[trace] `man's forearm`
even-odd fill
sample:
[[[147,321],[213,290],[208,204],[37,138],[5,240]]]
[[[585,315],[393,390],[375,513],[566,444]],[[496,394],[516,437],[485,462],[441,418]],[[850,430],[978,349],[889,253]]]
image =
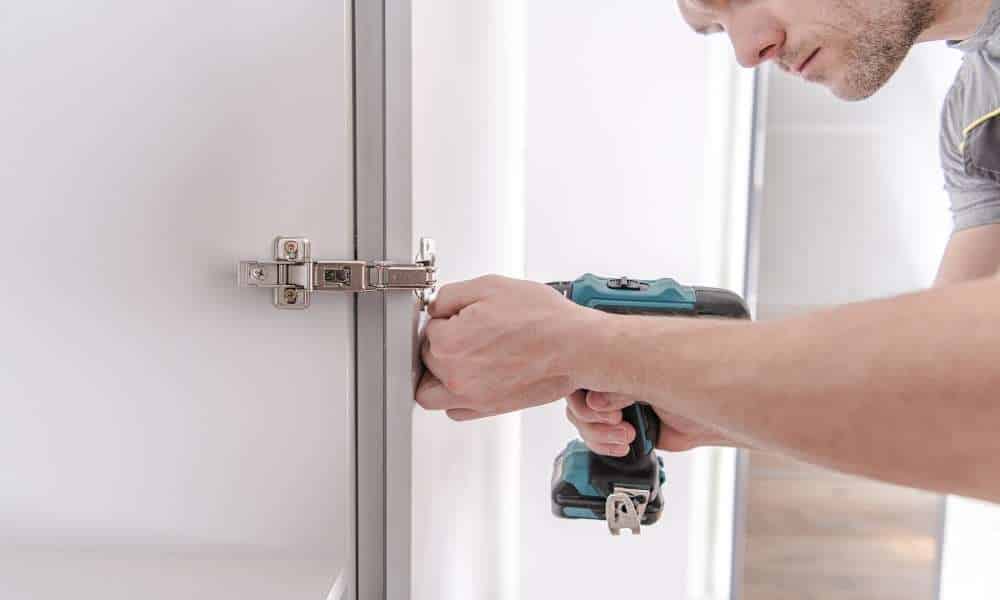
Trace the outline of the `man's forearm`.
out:
[[[679,414],[721,426],[738,439],[841,470],[920,487],[1000,501],[1000,281],[988,279],[885,300],[856,304],[784,320],[753,324],[700,321],[695,328],[680,320],[608,316],[606,328],[586,332],[601,351],[580,354],[578,379],[592,388],[640,396]]]

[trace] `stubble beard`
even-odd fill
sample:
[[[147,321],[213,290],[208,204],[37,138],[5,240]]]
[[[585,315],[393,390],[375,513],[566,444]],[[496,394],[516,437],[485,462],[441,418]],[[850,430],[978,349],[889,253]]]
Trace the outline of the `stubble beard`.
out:
[[[858,27],[859,34],[848,47],[846,69],[842,83],[830,86],[834,94],[844,100],[855,101],[868,98],[881,88],[892,77],[922,33],[932,24],[934,17],[933,0],[894,0],[884,12]]]

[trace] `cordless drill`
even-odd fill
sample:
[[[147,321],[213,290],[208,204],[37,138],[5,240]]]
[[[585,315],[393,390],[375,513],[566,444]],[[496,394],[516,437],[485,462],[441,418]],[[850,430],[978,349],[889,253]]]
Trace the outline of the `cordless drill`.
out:
[[[552,482],[552,511],[559,518],[605,520],[612,534],[617,536],[623,528],[638,534],[641,526],[656,523],[662,514],[664,502],[662,489],[666,479],[662,460],[654,451],[659,435],[660,419],[649,405],[638,403],[623,410],[623,419],[635,427],[636,435],[625,457],[609,457],[593,453],[578,439],[571,441],[555,460]],[[610,313],[630,315],[748,319],[750,315],[745,303],[738,294],[722,289],[682,286],[672,279],[638,280],[627,278],[609,279],[587,274],[572,282],[558,282],[548,284],[577,304]]]

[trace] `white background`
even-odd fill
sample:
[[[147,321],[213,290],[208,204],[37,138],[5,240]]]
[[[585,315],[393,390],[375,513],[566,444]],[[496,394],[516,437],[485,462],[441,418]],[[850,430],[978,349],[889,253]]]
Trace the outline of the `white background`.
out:
[[[857,103],[840,102],[820,86],[809,85],[772,68],[768,99],[765,180],[760,251],[760,312],[765,318],[814,307],[878,297],[930,286],[952,225],[938,157],[938,127],[942,101],[956,71],[961,54],[940,44],[918,46],[888,85],[868,101]]]
[[[543,281],[576,277],[588,271],[654,277],[671,275],[690,283],[697,282],[697,201],[703,194],[706,74],[704,44],[682,26],[671,4],[647,0],[622,7],[596,1],[525,3],[495,1],[433,3],[417,2],[414,37],[415,232],[438,238],[444,279],[452,280],[499,272]],[[612,576],[597,567],[606,555],[627,552],[631,569],[657,572],[659,581],[685,589],[690,461],[686,456],[667,457],[670,486],[666,517],[639,538],[612,539],[601,522],[563,522],[550,514],[551,461],[575,434],[565,420],[561,404],[483,423],[455,425],[439,415],[415,414],[414,598],[487,598],[596,597],[649,591],[645,580]]]
[[[543,281],[574,278],[586,272],[653,278],[670,276],[690,285],[699,283],[698,204],[704,195],[705,132],[707,128],[707,52],[705,42],[686,28],[672,2],[641,0],[625,4],[593,0],[530,2],[527,11],[527,106],[526,232],[528,278]],[[524,597],[646,597],[657,588],[664,598],[682,598],[686,591],[691,455],[666,455],[667,493],[663,519],[637,537],[610,538],[603,523],[559,520],[551,515],[549,492],[552,460],[576,434],[565,418],[562,402],[522,414],[522,582]],[[651,589],[649,578],[625,574],[655,573],[655,587]]]
[[[456,281],[490,273],[523,275],[523,121],[522,114],[523,61],[519,53],[523,21],[520,2],[507,0],[414,0],[414,76],[413,80],[414,138],[414,234],[433,237],[438,242],[440,275],[444,281]],[[414,411],[413,456],[413,600],[518,599],[518,487],[519,415],[514,415],[471,423],[455,424],[439,413],[429,413],[418,408]]]

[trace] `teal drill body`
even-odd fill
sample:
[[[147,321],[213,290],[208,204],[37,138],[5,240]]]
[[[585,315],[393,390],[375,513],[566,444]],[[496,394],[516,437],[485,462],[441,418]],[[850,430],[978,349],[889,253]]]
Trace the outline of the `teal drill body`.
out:
[[[638,534],[640,525],[651,525],[661,517],[664,502],[663,489],[666,479],[662,461],[654,451],[660,428],[659,418],[649,405],[639,403],[625,409],[622,417],[636,429],[636,436],[624,458],[608,457],[593,453],[579,440],[573,440],[555,461],[552,483],[552,508],[555,515],[562,518],[605,520],[614,535],[625,527]],[[672,279],[638,280],[627,278],[610,279],[587,274],[572,282],[561,282],[549,284],[575,303],[604,312],[631,315],[749,319],[747,307],[738,295],[722,289],[684,286]]]

